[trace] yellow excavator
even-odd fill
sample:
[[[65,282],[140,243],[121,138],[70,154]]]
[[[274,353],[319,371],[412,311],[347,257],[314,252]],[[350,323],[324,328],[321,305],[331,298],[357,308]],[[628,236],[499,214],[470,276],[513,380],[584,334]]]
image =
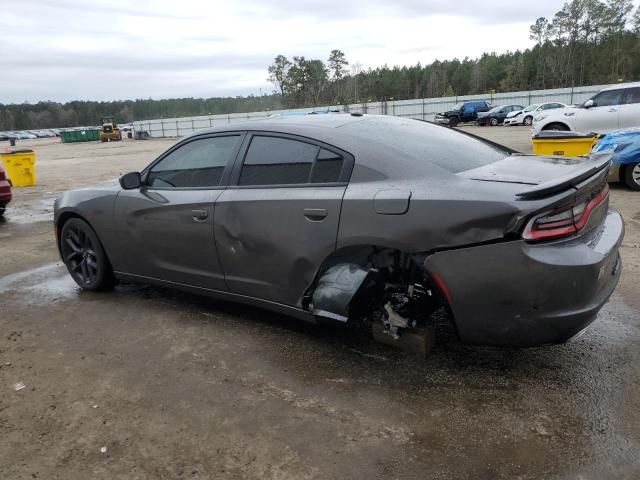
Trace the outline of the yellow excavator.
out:
[[[114,117],[103,117],[101,121],[102,127],[100,133],[100,142],[117,141],[122,141],[122,136],[121,132],[113,118]]]

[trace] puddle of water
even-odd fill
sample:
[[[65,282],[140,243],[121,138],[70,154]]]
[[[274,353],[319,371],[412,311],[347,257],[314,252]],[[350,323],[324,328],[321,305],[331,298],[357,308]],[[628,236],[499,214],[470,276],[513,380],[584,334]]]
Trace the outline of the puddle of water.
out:
[[[21,304],[28,305],[44,305],[49,303],[54,300],[76,298],[81,290],[69,275],[64,265],[60,262],[56,262],[50,264],[20,272],[0,277],[0,293],[18,293],[22,297],[18,300]]]
[[[7,275],[0,277],[0,292],[4,292],[10,290],[14,290],[13,285],[19,282],[27,281],[34,278],[45,275],[49,272],[64,268],[61,262],[54,262],[43,266]]]
[[[7,223],[24,224],[49,221],[50,223],[53,219],[53,205],[57,195],[47,192],[44,197],[39,199],[24,206],[9,205],[9,206],[5,215]]]

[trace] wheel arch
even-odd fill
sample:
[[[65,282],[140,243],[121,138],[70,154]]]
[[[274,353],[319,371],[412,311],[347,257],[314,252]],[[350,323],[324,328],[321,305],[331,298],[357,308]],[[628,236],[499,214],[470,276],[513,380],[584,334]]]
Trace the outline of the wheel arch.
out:
[[[566,128],[566,131],[572,131],[572,130],[571,126],[567,123],[562,121],[552,121],[542,127],[541,131],[546,131],[550,129],[550,127],[555,126],[553,125],[558,125],[562,126]]]
[[[64,227],[65,223],[74,218],[82,220],[92,229],[101,245],[109,265],[112,266],[107,250],[94,225],[88,220],[86,216],[75,210],[65,210],[60,212],[56,218],[54,224],[56,243],[59,254],[62,255],[61,248],[61,238],[62,228]]]
[[[424,279],[428,282],[428,286],[432,291],[438,302],[445,308],[450,321],[457,335],[458,331],[450,302],[450,294],[447,286],[441,276],[436,272],[431,272],[426,265],[426,259],[432,254],[428,253],[419,253],[402,250],[394,246],[377,243],[378,244],[359,244],[342,247],[334,251],[326,257],[317,270],[313,281],[306,291],[302,302],[304,309],[309,309],[313,295],[321,282],[324,274],[328,272],[331,267],[344,264],[356,266],[365,269],[376,270],[371,265],[372,257],[376,255],[384,255],[394,258],[397,263],[400,259],[415,268],[414,272],[421,272]],[[349,298],[349,302],[355,300],[360,293],[360,284],[352,287]],[[403,266],[393,265],[399,268]]]

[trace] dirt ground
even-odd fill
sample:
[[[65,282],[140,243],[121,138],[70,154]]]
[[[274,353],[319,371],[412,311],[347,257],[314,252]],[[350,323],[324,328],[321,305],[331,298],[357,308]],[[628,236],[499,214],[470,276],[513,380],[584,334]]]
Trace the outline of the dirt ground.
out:
[[[20,147],[32,146],[37,154],[38,187],[14,188],[15,200],[0,227],[0,479],[330,479],[413,478],[436,479],[640,479],[640,195],[618,185],[612,188],[612,205],[624,215],[627,231],[622,250],[624,269],[619,288],[591,328],[574,342],[561,346],[521,350],[467,347],[443,330],[433,352],[425,361],[385,347],[344,329],[312,326],[260,310],[147,286],[122,285],[107,293],[79,292],[57,258],[51,222],[53,198],[62,191],[95,183],[144,166],[173,140],[125,141],[121,143],[61,144],[54,140],[21,141]],[[527,128],[469,128],[473,132],[522,151],[530,151]]]

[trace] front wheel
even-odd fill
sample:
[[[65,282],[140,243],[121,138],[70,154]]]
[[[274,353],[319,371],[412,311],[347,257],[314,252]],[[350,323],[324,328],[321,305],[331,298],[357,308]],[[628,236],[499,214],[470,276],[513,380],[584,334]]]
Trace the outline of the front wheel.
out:
[[[625,166],[624,176],[624,180],[629,188],[636,191],[640,191],[640,162],[633,164]]]
[[[460,120],[456,117],[451,117],[449,120],[448,125],[451,127],[455,127],[458,125],[459,121]]]
[[[491,126],[496,126],[500,123],[499,122],[497,118],[491,118],[489,123],[490,123]]]
[[[78,218],[72,218],[63,225],[60,237],[61,252],[63,261],[73,279],[81,288],[89,290],[104,290],[112,287],[115,282],[112,269],[104,250],[94,230],[84,221]]]
[[[530,116],[528,116],[524,118],[524,122],[523,122],[525,126],[531,126],[533,122],[533,118]]]

